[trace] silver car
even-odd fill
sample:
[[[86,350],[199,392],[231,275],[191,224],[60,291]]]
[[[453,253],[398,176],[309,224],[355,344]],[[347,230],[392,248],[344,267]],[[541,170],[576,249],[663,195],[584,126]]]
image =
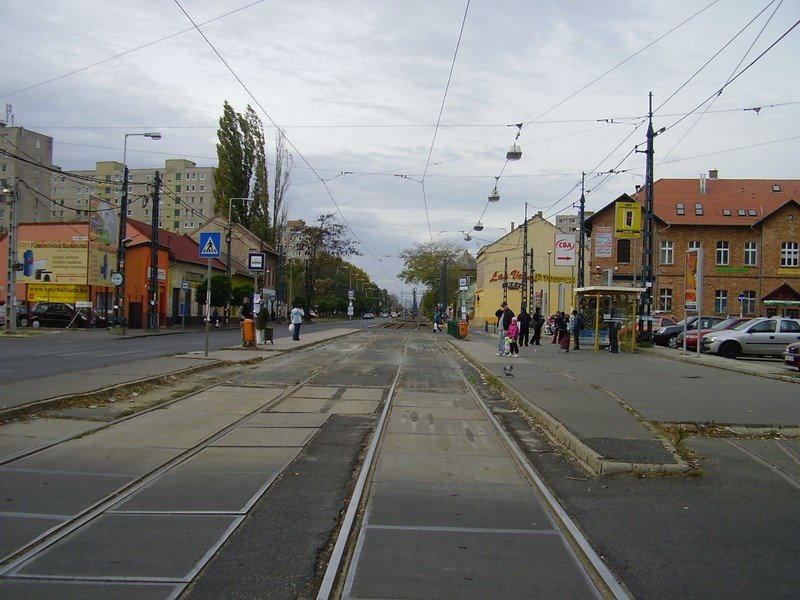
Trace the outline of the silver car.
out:
[[[727,358],[735,358],[741,355],[768,356],[782,357],[785,349],[788,345],[800,341],[800,320],[782,317],[773,317],[769,318],[756,318],[745,322],[729,330],[708,333],[701,340],[701,351],[714,353]]]

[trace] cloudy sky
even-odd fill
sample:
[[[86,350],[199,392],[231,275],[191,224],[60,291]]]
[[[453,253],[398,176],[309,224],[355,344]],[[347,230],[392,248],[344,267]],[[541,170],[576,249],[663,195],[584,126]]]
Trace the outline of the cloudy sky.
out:
[[[290,217],[309,221],[333,211],[360,244],[362,256],[351,259],[391,292],[410,289],[396,279],[400,251],[429,240],[459,241],[472,252],[539,210],[548,218],[576,211],[582,171],[586,173],[587,209],[599,208],[643,181],[645,139],[649,92],[653,93],[654,127],[667,129],[656,138],[655,178],[695,178],[713,168],[724,178],[796,178],[800,142],[800,5],[797,1],[737,0],[341,0],[331,1],[163,0],[107,1],[11,0],[3,4],[3,63],[0,98],[13,107],[14,124],[54,137],[54,162],[66,170],[90,169],[99,160],[121,160],[124,133],[159,130],[163,140],[128,139],[128,162],[130,167],[159,166],[166,158],[186,157],[203,166],[216,166],[216,127],[225,100],[242,113],[249,103],[257,110],[272,140],[278,125],[289,139],[295,164],[290,193]],[[518,132],[523,159],[506,163],[505,154]],[[480,220],[486,228],[466,243],[462,234]],[[501,202],[486,202],[497,181]]]

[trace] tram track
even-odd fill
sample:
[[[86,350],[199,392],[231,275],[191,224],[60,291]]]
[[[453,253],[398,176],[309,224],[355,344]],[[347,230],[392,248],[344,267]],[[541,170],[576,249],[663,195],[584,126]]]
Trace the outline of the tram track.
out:
[[[0,577],[31,577],[18,573],[25,565],[69,536],[77,532],[157,481],[164,476],[210,447],[219,440],[257,416],[280,404],[323,374],[335,372],[344,360],[368,350],[371,345],[376,343],[376,339],[367,337],[356,343],[348,341],[342,351],[317,361],[309,371],[283,387],[277,395],[224,426],[212,432],[197,442],[142,474],[117,487],[44,532],[7,552],[0,559]],[[121,424],[130,424],[155,412],[193,399],[214,388],[222,386],[236,386],[236,376],[214,380],[201,388],[153,407],[25,450],[3,458],[1,465],[8,474],[23,469],[20,463],[80,440],[84,440],[99,432],[110,430]],[[219,541],[219,546],[238,527],[250,506],[261,497],[277,475],[266,482]],[[289,360],[309,351],[304,349],[293,353]],[[146,580],[151,584],[159,578],[151,579]],[[202,563],[193,573],[202,568]],[[288,465],[289,460],[278,472]],[[204,560],[211,558],[209,553]]]
[[[365,532],[371,529],[400,530],[405,527],[398,525],[378,525],[367,523],[374,502],[373,491],[384,449],[389,422],[396,410],[394,404],[405,373],[415,367],[408,364],[409,342],[408,337],[404,346],[403,356],[359,474],[357,483],[316,598],[322,600],[361,597],[355,590],[358,564],[369,560],[364,557],[369,551]],[[495,416],[491,408],[457,363],[451,350],[434,341],[433,345],[444,359],[444,366],[457,375],[457,382],[462,393],[478,406],[491,426],[492,432],[501,439],[509,457],[531,487],[531,494],[543,502],[571,550],[575,559],[583,569],[598,597],[611,598],[629,598],[627,593],[591,546],[525,457],[523,452]],[[507,535],[515,530],[494,530],[478,526],[464,529],[473,533],[506,531]],[[433,426],[438,421],[433,408],[421,421]],[[470,442],[476,442],[475,432],[466,426],[464,432]],[[430,529],[445,532],[457,532],[463,529],[438,526]],[[378,593],[373,589],[374,594],[391,596],[391,592]],[[410,589],[405,597],[413,597],[414,592]],[[420,526],[411,526],[408,530],[417,530]],[[521,531],[522,535],[531,532]],[[451,592],[458,596],[457,590]]]

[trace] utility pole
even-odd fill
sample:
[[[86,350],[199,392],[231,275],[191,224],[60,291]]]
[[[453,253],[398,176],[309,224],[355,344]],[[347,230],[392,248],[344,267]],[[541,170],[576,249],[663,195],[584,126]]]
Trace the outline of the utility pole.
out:
[[[581,190],[579,214],[579,234],[578,257],[578,268],[577,287],[584,287],[585,271],[585,192],[584,188],[585,182],[585,172],[582,172]]]
[[[120,205],[120,212],[117,253],[116,270],[119,282],[116,289],[114,308],[114,316],[115,330],[119,333],[124,333],[125,329],[123,326],[125,315],[124,299],[125,293],[125,265],[128,195],[128,189],[129,173],[127,165],[123,163],[123,186]]]
[[[527,293],[528,289],[528,263],[527,258],[528,236],[528,231],[527,202],[525,202],[524,211],[523,233],[522,256],[522,271],[521,294],[521,309],[528,310]]]
[[[507,302],[508,296],[508,257],[506,256],[504,260],[504,274],[502,287],[503,291],[503,302]]]
[[[157,304],[158,302],[158,262],[159,230],[158,226],[159,218],[160,184],[161,184],[160,171],[155,172],[153,197],[152,204],[151,235],[150,284],[148,310],[148,328],[155,331],[159,328]]]
[[[653,247],[654,241],[653,237],[654,229],[653,198],[654,138],[656,134],[653,129],[652,118],[652,92],[649,92],[649,104],[646,155],[645,195],[644,210],[644,221],[642,255],[642,279],[645,286],[643,311],[646,323],[640,329],[644,334],[644,339],[648,341],[652,339],[652,322],[649,318],[651,314],[654,282]]]
[[[6,330],[10,333],[15,333],[17,329],[16,290],[16,274],[19,265],[17,249],[17,214],[19,195],[19,180],[17,177],[13,188],[4,187],[0,192],[3,196],[8,206],[9,231],[8,236],[8,261],[5,315]]]
[[[529,261],[531,268],[530,267],[531,279],[531,284],[527,303],[529,313],[531,308],[535,305],[536,300],[535,295],[535,278],[534,255],[534,249],[530,247],[530,256]]]

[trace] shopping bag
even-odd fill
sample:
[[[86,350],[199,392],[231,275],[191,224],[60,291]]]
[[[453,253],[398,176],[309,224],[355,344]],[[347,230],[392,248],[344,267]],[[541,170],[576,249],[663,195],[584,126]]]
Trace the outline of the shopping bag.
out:
[[[288,327],[288,331],[291,333],[293,333],[294,329],[294,323],[290,323]]]

